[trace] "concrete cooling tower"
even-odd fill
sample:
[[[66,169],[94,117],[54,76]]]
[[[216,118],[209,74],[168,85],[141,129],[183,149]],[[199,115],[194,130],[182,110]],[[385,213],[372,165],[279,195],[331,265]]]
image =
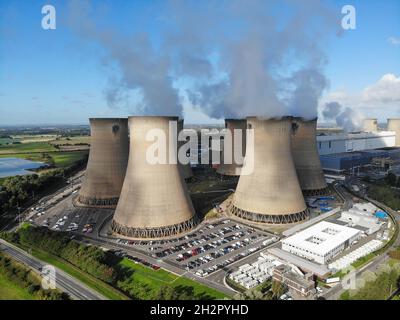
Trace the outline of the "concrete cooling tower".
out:
[[[364,119],[363,124],[363,131],[368,132],[374,132],[378,131],[378,127],[377,120],[376,118],[371,118],[367,119]]]
[[[191,168],[190,163],[186,164],[183,164],[179,163],[180,168],[182,172],[183,177],[185,180],[190,178],[193,177],[193,173]],[[177,127],[178,134],[183,130],[184,120],[180,119],[178,122]],[[178,147],[180,148],[186,142],[182,141],[178,141]]]
[[[293,133],[292,136],[292,152],[296,170],[301,189],[305,195],[321,195],[327,193],[327,185],[324,176],[317,147],[316,136],[317,119],[310,120],[306,120],[299,118],[294,118],[292,124]]]
[[[221,152],[221,164],[218,168],[216,172],[222,175],[233,176],[239,176],[241,169],[242,165],[238,164],[234,161],[234,147],[238,142],[237,140],[235,144],[234,129],[238,129],[242,130],[242,138],[241,145],[243,154],[245,153],[246,145],[246,119],[225,119],[225,128],[231,131],[232,139],[232,148],[231,163],[224,163],[224,151]]]
[[[394,131],[395,133],[395,144],[398,148],[400,145],[400,118],[393,118],[387,120],[387,130],[390,131]]]
[[[254,130],[254,153],[247,138],[246,159],[230,208],[231,213],[241,218],[257,222],[273,224],[283,224],[301,221],[308,217],[308,212],[298,180],[292,156],[291,145],[292,119],[288,117],[277,119],[263,119],[250,116],[247,120],[247,127]],[[251,162],[255,163],[253,171],[247,169]],[[248,171],[249,175],[244,175],[243,171]]]
[[[170,159],[168,149],[177,150],[177,140],[169,137],[169,121],[178,121],[178,117],[147,117],[129,117],[130,141],[130,155],[125,178],[119,201],[114,216],[111,227],[114,232],[130,238],[160,238],[175,235],[192,229],[197,223],[197,218],[185,183],[177,163],[153,163],[146,155],[155,142],[146,140],[146,136],[150,130],[156,129],[165,134],[167,143],[166,150],[166,160]],[[149,152],[156,155],[163,152]]]
[[[127,119],[119,118],[90,118],[91,136],[91,143],[89,157],[85,175],[85,179],[80,190],[78,198],[78,203],[90,206],[115,206],[118,201],[125,175],[128,160],[129,144]]]

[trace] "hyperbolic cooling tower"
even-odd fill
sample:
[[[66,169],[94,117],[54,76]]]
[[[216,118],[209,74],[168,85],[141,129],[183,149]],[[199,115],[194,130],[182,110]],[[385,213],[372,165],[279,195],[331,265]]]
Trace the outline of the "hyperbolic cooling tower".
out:
[[[367,132],[374,132],[378,131],[377,119],[375,118],[370,118],[368,119],[364,119],[363,124],[363,130]]]
[[[292,150],[293,158],[301,189],[305,195],[321,195],[327,193],[327,186],[321,165],[319,154],[317,148],[316,135],[317,119],[309,120],[305,120],[301,118],[293,118]]]
[[[166,135],[167,153],[166,158],[169,159],[168,148],[170,143],[172,150],[177,148],[177,140],[171,141],[169,134],[169,121],[177,121],[178,117],[129,117],[130,141],[130,154],[125,178],[120,198],[114,216],[112,224],[112,230],[117,233],[132,238],[157,238],[174,235],[191,229],[196,225],[197,220],[187,188],[177,163],[153,164],[146,159],[146,154],[149,148],[154,142],[146,140],[146,134],[152,129],[159,129]]]
[[[296,222],[306,219],[309,214],[301,191],[292,156],[291,147],[291,137],[292,123],[291,118],[287,117],[279,119],[262,119],[250,116],[247,120],[247,127],[254,130],[254,153],[250,147],[249,139],[247,139],[246,160],[230,207],[231,213],[241,218],[257,222],[276,224],[282,224]],[[248,175],[242,174],[247,167],[251,156],[254,161],[254,170]]]
[[[234,157],[235,137],[234,133],[234,129],[240,129],[242,132],[242,142],[241,140],[242,153],[244,153],[246,148],[246,119],[225,119],[225,128],[231,131],[232,139],[232,154],[230,163],[225,163],[224,156],[224,151],[221,152],[221,164],[218,168],[217,171],[219,174],[231,176],[239,176],[241,171],[242,165],[236,163]],[[237,140],[235,144],[239,143]],[[226,146],[226,144],[223,145]]]
[[[400,118],[393,118],[387,120],[387,130],[390,131],[395,131],[395,144],[398,148],[400,145]]]
[[[124,179],[128,160],[129,144],[127,118],[90,118],[91,136],[91,143],[89,157],[85,175],[85,180],[79,192],[78,202],[85,205],[104,206],[115,206],[118,201]]]
[[[184,179],[188,179],[194,176],[189,162],[188,164],[183,164],[179,163],[180,168]],[[183,130],[184,120],[180,119],[178,122],[177,127],[178,134]],[[182,141],[178,141],[178,147],[180,148],[186,142]]]

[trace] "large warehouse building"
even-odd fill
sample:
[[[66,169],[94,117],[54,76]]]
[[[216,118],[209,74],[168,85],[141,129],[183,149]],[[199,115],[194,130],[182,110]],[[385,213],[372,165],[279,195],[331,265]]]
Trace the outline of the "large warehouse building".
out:
[[[323,221],[293,235],[281,241],[283,250],[307,259],[321,264],[325,264],[340,253],[354,242],[360,238],[362,231],[352,228],[325,221]]]
[[[346,133],[339,133],[317,136],[317,141],[318,151],[320,155],[336,154],[339,153],[360,151],[376,149],[396,146],[396,133],[393,131],[380,131],[378,132],[368,132]]]

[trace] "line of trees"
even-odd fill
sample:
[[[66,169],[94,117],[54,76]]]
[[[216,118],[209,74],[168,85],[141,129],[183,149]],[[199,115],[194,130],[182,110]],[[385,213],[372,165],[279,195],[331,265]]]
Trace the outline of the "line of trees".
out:
[[[9,281],[20,287],[27,289],[28,292],[36,298],[42,300],[69,300],[69,296],[65,293],[61,292],[58,290],[46,290],[41,287],[40,282],[37,275],[32,271],[21,265],[15,262],[11,259],[0,252],[0,273],[6,277]]]
[[[17,232],[0,234],[1,237],[10,242],[28,247],[36,248],[52,254],[61,258],[100,280],[105,282],[120,290],[129,296],[134,299],[141,300],[206,300],[213,299],[213,297],[204,292],[195,292],[193,287],[184,285],[175,286],[166,284],[156,288],[145,281],[137,280],[132,276],[136,271],[130,268],[123,267],[120,263],[121,259],[115,255],[110,251],[104,251],[94,246],[88,246],[71,239],[66,233],[52,231],[47,228],[41,227],[27,226],[18,230]]]

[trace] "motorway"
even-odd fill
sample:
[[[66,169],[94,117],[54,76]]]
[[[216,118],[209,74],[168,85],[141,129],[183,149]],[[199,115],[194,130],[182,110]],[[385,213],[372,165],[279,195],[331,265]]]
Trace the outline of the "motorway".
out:
[[[107,298],[88,287],[84,284],[78,280],[70,276],[61,270],[57,268],[55,268],[56,273],[55,277],[56,287],[60,290],[69,294],[72,299],[79,300],[106,300]],[[4,252],[8,255],[14,259],[27,266],[40,275],[43,267],[48,265],[38,259],[33,257],[23,250],[1,239],[0,240],[0,250]]]

